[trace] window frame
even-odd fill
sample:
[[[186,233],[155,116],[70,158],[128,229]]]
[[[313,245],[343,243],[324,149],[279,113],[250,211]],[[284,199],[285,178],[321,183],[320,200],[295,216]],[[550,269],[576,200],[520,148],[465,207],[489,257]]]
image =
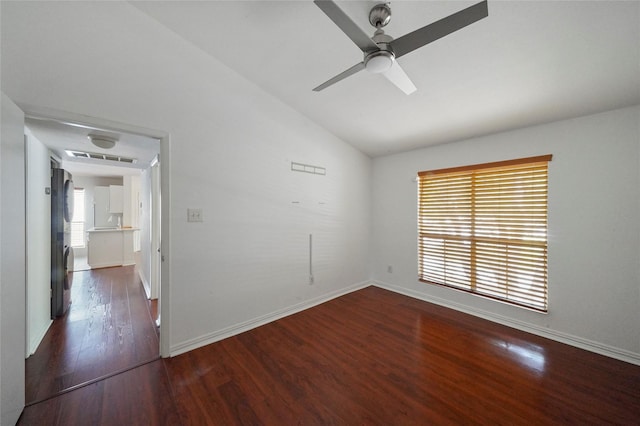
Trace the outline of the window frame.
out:
[[[552,154],[504,161],[418,172],[418,224],[418,281],[442,286],[543,313],[548,312],[548,164],[552,158]],[[533,207],[527,207],[527,202],[507,202],[489,210],[477,208],[475,204],[487,201],[475,192],[482,193],[475,180],[477,175],[507,176],[510,184],[518,185],[522,182],[533,182],[533,176],[528,179],[508,177],[528,168],[544,171],[544,204],[536,198],[538,204]],[[526,208],[527,215],[538,217],[524,223],[528,231],[519,231],[505,238],[504,229],[513,229],[513,223],[506,227],[496,219],[488,224],[496,227],[488,229],[485,221],[481,226],[475,223],[486,219],[487,215],[497,216],[503,206]],[[525,291],[524,275],[512,272],[520,267],[510,267],[510,258],[535,258],[535,282],[532,277]],[[490,195],[491,205],[503,200],[505,194],[523,193],[522,186],[511,188],[501,185],[497,195]],[[456,200],[450,203],[440,195],[434,195],[441,190],[434,187],[444,184],[442,192],[449,195],[449,186],[454,187]],[[487,259],[492,262],[492,278],[487,278]],[[497,237],[487,236],[487,229],[497,232]],[[537,183],[535,192],[541,193],[542,183]],[[529,228],[537,226],[538,233],[532,234]],[[493,262],[502,256],[504,265],[498,266],[501,262]],[[544,217],[539,214],[543,205]],[[541,224],[544,224],[544,232],[540,232]],[[504,291],[504,296],[495,295]],[[477,274],[484,275],[479,280]],[[449,220],[445,226],[443,220]],[[476,263],[480,257],[480,266]]]

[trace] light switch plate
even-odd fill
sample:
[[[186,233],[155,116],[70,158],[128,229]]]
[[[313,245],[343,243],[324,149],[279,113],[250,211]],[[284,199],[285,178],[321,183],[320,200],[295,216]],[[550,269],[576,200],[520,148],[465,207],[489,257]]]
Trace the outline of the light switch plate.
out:
[[[187,209],[187,221],[190,222],[203,222],[203,218],[202,209],[194,209],[191,208]]]

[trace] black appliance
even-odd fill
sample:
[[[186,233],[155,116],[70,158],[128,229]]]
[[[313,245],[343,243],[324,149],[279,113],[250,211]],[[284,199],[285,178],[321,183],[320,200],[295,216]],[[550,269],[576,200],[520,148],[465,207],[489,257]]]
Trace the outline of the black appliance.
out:
[[[51,183],[51,309],[51,318],[54,319],[65,314],[71,302],[70,293],[72,283],[73,253],[71,246],[71,223],[74,205],[74,186],[71,174],[60,168],[52,168]]]

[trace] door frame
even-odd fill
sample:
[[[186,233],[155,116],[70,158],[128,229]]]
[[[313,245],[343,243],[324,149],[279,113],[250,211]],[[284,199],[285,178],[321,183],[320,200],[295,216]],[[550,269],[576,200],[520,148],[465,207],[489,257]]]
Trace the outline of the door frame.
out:
[[[155,138],[160,140],[160,177],[159,194],[153,194],[160,198],[160,231],[162,240],[160,255],[162,259],[160,267],[160,287],[159,312],[162,319],[159,336],[159,353],[162,358],[170,357],[170,315],[171,311],[170,306],[171,302],[170,279],[171,275],[170,260],[171,247],[170,218],[171,194],[169,170],[170,166],[171,138],[169,133],[161,130],[151,129],[135,125],[84,115],[18,103],[18,107],[24,112],[26,118],[54,120],[66,124],[90,127],[94,129],[108,130]]]
[[[161,228],[161,200],[160,175],[162,168],[157,156],[156,160],[152,161],[150,168],[151,172],[151,197],[150,201],[151,211],[151,225],[150,276],[150,299],[158,299],[160,295],[160,283],[162,258],[161,249],[161,237],[162,233]],[[157,318],[157,324],[160,325],[160,318]]]
[[[23,288],[27,280],[26,271],[27,258],[26,245],[26,196],[24,133],[24,112],[5,93],[0,90],[1,121],[0,170],[2,177],[0,184],[0,197],[2,201],[0,212],[0,225],[2,257],[0,264],[2,295],[0,302],[0,330],[1,340],[0,363],[0,424],[16,424],[23,409],[25,401],[25,377],[26,319],[26,295]]]

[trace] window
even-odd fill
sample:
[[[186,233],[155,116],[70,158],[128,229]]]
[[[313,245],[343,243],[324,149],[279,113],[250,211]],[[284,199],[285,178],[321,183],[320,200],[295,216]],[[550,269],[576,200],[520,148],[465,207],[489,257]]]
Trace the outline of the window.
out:
[[[71,225],[71,247],[76,248],[85,248],[85,191],[81,188],[74,188],[74,210]]]
[[[423,282],[442,285],[545,312],[547,308],[547,167],[551,155],[425,172],[419,172],[418,223],[419,279]]]

